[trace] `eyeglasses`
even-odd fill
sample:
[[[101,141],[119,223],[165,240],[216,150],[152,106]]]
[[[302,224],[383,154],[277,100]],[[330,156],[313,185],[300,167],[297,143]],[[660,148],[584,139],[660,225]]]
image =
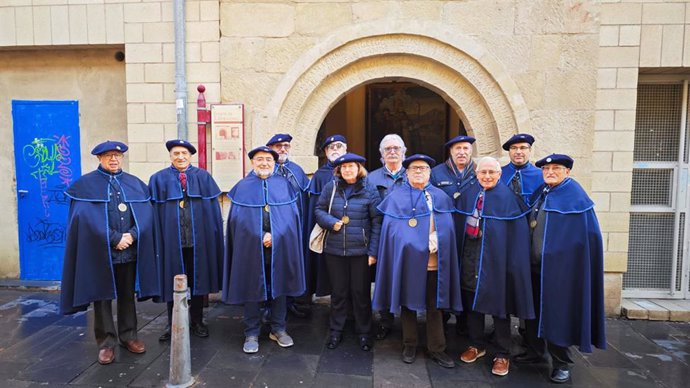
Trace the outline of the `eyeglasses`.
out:
[[[560,171],[566,169],[566,167],[558,165],[546,165],[548,166],[543,166],[541,167],[542,171]]]
[[[526,151],[530,149],[532,147],[528,146],[510,146],[509,149],[511,151]]]
[[[103,154],[100,156],[106,159],[106,160],[113,159],[113,158],[119,160],[123,159],[124,158],[124,154],[120,153],[112,153],[108,154]]]
[[[387,146],[389,147],[384,147],[383,149],[385,153],[397,153],[401,151],[402,149],[402,147],[398,146]]]
[[[411,166],[407,169],[413,172],[424,172],[430,169],[430,167],[428,166]]]
[[[326,148],[328,150],[339,150],[345,148],[345,144],[340,142],[330,143]]]
[[[491,170],[481,170],[476,172],[477,175],[486,176],[494,176],[501,173],[499,172],[501,171]]]
[[[283,143],[285,144],[274,144],[273,143],[272,148],[281,149],[289,150],[291,147],[292,146],[288,143]]]

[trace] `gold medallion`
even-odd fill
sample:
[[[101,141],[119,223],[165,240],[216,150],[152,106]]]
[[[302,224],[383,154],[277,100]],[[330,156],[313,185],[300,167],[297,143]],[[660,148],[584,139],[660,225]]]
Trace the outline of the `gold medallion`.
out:
[[[128,208],[126,204],[122,203],[121,202],[118,206],[118,210],[122,212],[123,212],[127,211],[127,207]]]
[[[267,203],[264,207],[264,210],[267,212],[271,211],[270,210],[270,208],[268,204]]]
[[[350,221],[350,220],[349,216],[345,215],[346,216],[343,216],[341,220],[343,223],[343,224],[347,225]]]
[[[459,198],[461,194],[459,193],[461,192],[456,192],[453,194],[453,198],[455,199]]]
[[[536,220],[532,220],[530,223],[530,227],[533,229],[537,226],[537,222]]]
[[[408,220],[408,225],[413,228],[417,226],[417,222],[416,218],[412,218]]]
[[[179,202],[179,206],[180,208],[184,208],[184,200],[180,200]]]

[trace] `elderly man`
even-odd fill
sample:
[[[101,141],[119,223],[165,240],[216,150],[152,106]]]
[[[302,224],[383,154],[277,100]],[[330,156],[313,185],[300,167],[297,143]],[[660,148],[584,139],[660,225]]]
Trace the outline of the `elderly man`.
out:
[[[511,341],[510,314],[525,319],[534,319],[530,273],[529,246],[529,229],[521,199],[513,194],[507,186],[498,184],[501,173],[501,167],[498,161],[491,157],[484,157],[477,162],[476,172],[479,184],[472,187],[455,201],[459,214],[456,226],[462,236],[459,245],[461,263],[461,281],[463,304],[466,308],[470,340],[471,345],[461,354],[461,362],[472,363],[486,354],[487,345],[484,333],[485,314],[493,317],[497,350],[493,360],[492,373],[503,377],[509,373]]]
[[[309,192],[308,209],[305,218],[307,222],[305,231],[307,238],[316,223],[315,214],[315,210],[323,188],[327,183],[334,180],[334,175],[333,173],[335,160],[347,153],[347,141],[345,137],[341,135],[331,135],[322,143],[321,148],[324,152],[328,161],[314,173],[310,182],[308,192]],[[308,294],[316,293],[317,297],[330,294],[331,288],[327,271],[324,265],[319,265],[323,260],[323,256],[314,252],[309,252],[307,279]]]
[[[187,141],[178,139],[165,142],[172,165],[157,172],[150,177],[149,185],[161,236],[160,249],[162,296],[168,307],[168,327],[158,340],[165,341],[170,340],[170,323],[172,318],[174,278],[176,274],[186,274],[191,293],[190,313],[191,333],[199,337],[209,337],[209,331],[203,320],[204,295],[218,292],[220,288],[222,263],[224,250],[223,241],[222,219],[218,197],[221,193],[220,189],[208,172],[191,165],[191,156],[196,153],[196,148]]]
[[[294,162],[289,160],[292,136],[288,134],[276,134],[265,144],[279,155],[276,165],[276,173],[284,177],[288,180],[299,197],[297,203],[299,213],[301,222],[302,240],[304,250],[305,268],[305,274],[310,272],[308,257],[309,258],[308,240],[311,230],[307,230],[305,215],[305,211],[308,206],[308,197],[309,179],[301,167]],[[297,317],[304,318],[310,313],[311,293],[307,292],[299,298],[288,298],[288,311]]]
[[[461,135],[450,140],[445,144],[445,148],[449,150],[450,156],[444,163],[433,168],[431,172],[431,180],[432,184],[444,191],[451,199],[456,199],[462,195],[462,193],[477,183],[474,165],[472,158],[473,148],[472,144],[476,141],[474,137]]]
[[[531,148],[534,142],[534,137],[528,134],[516,134],[503,144],[501,147],[509,153],[510,163],[502,167],[501,182],[506,185],[527,204],[533,192],[543,184],[542,174],[540,169],[531,164],[529,160],[531,152]]]
[[[140,179],[123,171],[122,164],[127,145],[116,141],[106,141],[96,146],[91,153],[97,156],[99,163],[98,169],[76,180],[64,193],[71,199],[69,211],[60,301],[60,310],[64,315],[86,310],[90,303],[94,303],[94,330],[99,349],[98,362],[103,365],[113,363],[115,356],[114,347],[118,342],[132,353],[145,353],[145,345],[137,336],[137,322],[135,302],[135,291],[140,298],[157,296],[159,292],[154,247],[154,220],[147,187]],[[111,306],[112,299],[117,299],[117,330],[114,324]]]
[[[534,204],[529,217],[532,234],[531,262],[533,291],[537,320],[526,320],[528,351],[516,357],[516,362],[528,363],[542,361],[541,356],[547,351],[551,356],[553,369],[550,378],[553,382],[562,383],[570,380],[569,365],[572,361],[568,347],[576,344],[581,352],[592,352],[592,345],[602,349],[606,348],[603,294],[603,242],[593,203],[581,186],[569,176],[574,162],[568,155],[552,154],[536,162],[536,166],[542,169],[545,184],[535,192],[529,202]]]
[[[300,229],[295,227],[300,221],[297,205],[299,196],[288,181],[274,172],[278,153],[265,146],[259,146],[248,153],[253,171],[235,185],[228,194],[231,204],[227,222],[227,247],[224,270],[222,299],[226,304],[244,304],[245,339],[243,349],[244,353],[256,353],[259,349],[259,337],[262,321],[261,304],[265,305],[271,330],[269,338],[277,342],[280,347],[293,347],[293,340],[286,331],[286,296],[301,296],[305,290],[302,243]]]
[[[382,199],[386,196],[389,191],[407,181],[407,177],[402,163],[405,157],[406,148],[402,138],[396,134],[386,134],[380,142],[379,150],[381,155],[382,167],[371,172],[368,176],[369,183],[376,187]],[[380,316],[380,320],[376,330],[375,337],[378,341],[385,339],[392,329],[394,324],[394,315],[387,310],[383,310],[379,312]],[[375,275],[376,266],[371,267]],[[372,280],[376,279],[374,274]]]
[[[400,311],[403,335],[403,347],[402,358],[405,363],[413,363],[416,357],[417,337],[417,312],[426,310],[427,349],[430,358],[442,367],[451,368],[456,364],[445,352],[446,345],[441,310],[462,311],[460,284],[453,216],[454,209],[452,200],[437,188],[429,184],[430,170],[435,163],[431,157],[418,154],[406,158],[403,165],[407,170],[408,182],[395,190],[382,201],[378,208],[384,214],[378,254],[378,267],[373,303],[373,307],[378,310]]]

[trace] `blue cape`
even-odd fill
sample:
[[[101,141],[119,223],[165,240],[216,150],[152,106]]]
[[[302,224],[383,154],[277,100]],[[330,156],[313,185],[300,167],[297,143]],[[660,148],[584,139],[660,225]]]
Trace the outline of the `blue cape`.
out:
[[[68,217],[67,238],[64,258],[60,302],[60,310],[62,314],[70,314],[86,310],[92,301],[116,299],[117,294],[111,259],[111,251],[109,243],[108,213],[107,204],[110,200],[110,175],[97,170],[84,175],[74,182],[64,193],[71,199]],[[137,277],[135,283],[135,289],[140,299],[159,296],[159,289],[154,230],[154,217],[147,186],[133,175],[123,172],[113,176],[121,186],[124,200],[131,209],[139,234],[136,238],[137,244]]]
[[[222,217],[218,197],[221,193],[220,189],[208,172],[190,165],[186,171],[187,179],[187,194],[190,204],[194,244],[194,274],[190,273],[193,295],[203,295],[218,292],[220,288],[222,264],[224,251]],[[179,200],[184,197],[179,179],[179,172],[172,166],[159,171],[150,177],[149,186],[156,214],[157,224],[160,231],[159,247],[160,265],[159,264],[162,295],[165,302],[172,301],[174,275],[185,273],[179,226]]]
[[[331,291],[331,287],[328,273],[321,254],[310,251],[307,246],[306,252],[305,274],[308,294],[316,293],[317,296],[328,295]],[[316,223],[315,212],[317,203],[323,189],[328,182],[335,180],[333,172],[334,168],[330,162],[327,162],[314,173],[310,182],[308,190],[309,196],[307,210],[305,216],[305,230],[307,240]],[[330,192],[325,195],[330,195]]]
[[[305,290],[303,251],[300,230],[296,226],[300,221],[296,203],[298,195],[286,179],[275,173],[265,180],[261,179],[252,172],[240,181],[229,191],[228,196],[232,202],[227,223],[227,249],[224,268],[222,300],[226,303],[235,304],[263,301],[280,296],[301,296]],[[266,275],[264,271],[263,222],[263,207],[268,204],[269,208],[272,241],[271,258],[271,296],[267,295]]]
[[[455,175],[454,164],[449,160],[445,160],[447,161],[432,168],[430,180],[432,184],[445,192],[450,198],[455,199],[455,192],[462,194],[472,186],[478,185],[478,183],[475,171],[475,163],[473,162],[468,163],[460,176]]]
[[[418,311],[426,310],[425,296],[426,292],[426,276],[429,257],[428,239],[430,214],[426,201],[420,191],[406,183],[395,190],[382,201],[378,208],[384,215],[377,259],[378,270],[376,276],[373,304],[374,310],[388,310],[395,313],[399,311],[401,306]],[[434,220],[438,236],[438,278],[436,302],[437,308],[459,312],[462,308],[460,292],[460,274],[457,257],[457,250],[453,217],[454,208],[451,200],[444,192],[429,184],[426,189],[432,197]],[[408,222],[412,217],[412,201],[415,201],[414,217],[418,222],[415,228],[409,226]]]
[[[406,169],[402,168],[394,178],[385,166],[368,173],[367,178],[368,182],[376,188],[383,199],[391,188],[395,186],[399,186],[407,181]]]
[[[309,197],[308,193],[310,181],[301,166],[288,160],[282,166],[289,172],[287,177],[298,197],[297,203],[299,218],[300,216],[300,226],[302,246],[304,251],[303,255],[305,262],[305,273],[308,273],[309,267],[309,237],[312,229],[307,230],[307,222],[305,213],[306,213],[309,206]],[[280,167],[276,162],[276,171]]]
[[[604,298],[603,276],[604,268],[603,243],[598,221],[593,209],[594,205],[582,187],[571,178],[566,178],[563,182],[549,191],[544,202],[545,218],[541,275],[541,302],[540,327],[539,336],[560,346],[577,345],[582,352],[592,352],[592,345],[602,349],[606,348],[605,331]],[[536,191],[531,200],[535,202],[542,190]]]
[[[519,198],[505,185],[497,184],[493,189],[486,191],[477,183],[456,200],[458,212],[456,225],[460,259],[464,248],[466,216],[471,215],[475,208],[480,193],[484,193],[483,207],[480,215],[483,220],[481,239],[481,251],[478,263],[478,278],[472,310],[486,314],[506,317],[510,314],[525,319],[531,319],[535,317],[532,294],[530,263],[530,235],[527,219]]]
[[[526,166],[521,169],[516,169],[514,165],[510,163],[502,167],[502,172],[500,182],[509,187],[510,187],[510,183],[517,171],[521,171],[519,176],[521,183],[522,193],[522,197],[525,203],[529,205],[529,199],[538,188],[544,184],[542,171],[531,163],[528,162]]]

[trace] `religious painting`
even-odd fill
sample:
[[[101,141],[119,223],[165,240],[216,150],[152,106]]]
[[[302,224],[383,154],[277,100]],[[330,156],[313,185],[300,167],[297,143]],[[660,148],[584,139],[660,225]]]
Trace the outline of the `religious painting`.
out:
[[[445,158],[444,144],[448,137],[448,117],[449,107],[443,98],[431,90],[413,83],[401,82],[371,84],[367,86],[367,109],[366,113],[367,133],[367,158],[371,169],[380,168],[380,154],[378,149],[381,139],[388,134],[398,134],[405,142],[408,156],[417,153],[427,154],[439,162]]]

